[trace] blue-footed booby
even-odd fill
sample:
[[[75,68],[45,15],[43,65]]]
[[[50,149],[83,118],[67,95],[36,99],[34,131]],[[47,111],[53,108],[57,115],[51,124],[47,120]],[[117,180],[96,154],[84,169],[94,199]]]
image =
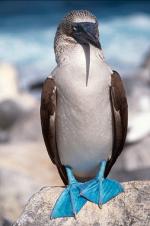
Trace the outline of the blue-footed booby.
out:
[[[55,53],[57,65],[45,81],[43,87],[41,99],[41,118],[42,132],[48,153],[52,161],[57,167],[59,173],[63,181],[67,186],[63,193],[61,194],[56,203],[51,214],[51,218],[76,216],[87,200],[94,202],[100,206],[108,201],[124,190],[118,181],[108,179],[107,177],[113,165],[123,149],[127,131],[127,121],[128,115],[126,94],[119,74],[111,69],[105,61],[99,39],[99,35],[98,22],[95,16],[88,11],[84,10],[71,11],[71,12],[63,18],[57,29],[54,44]]]

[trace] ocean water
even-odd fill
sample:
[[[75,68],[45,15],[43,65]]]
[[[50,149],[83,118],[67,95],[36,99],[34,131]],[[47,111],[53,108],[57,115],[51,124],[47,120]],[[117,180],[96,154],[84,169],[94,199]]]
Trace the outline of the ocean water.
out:
[[[29,6],[29,1],[22,1],[25,3],[21,6],[14,2],[13,9],[10,1],[10,5],[2,4],[1,6],[0,13],[0,61],[11,63],[18,67],[20,74],[20,79],[22,87],[26,87],[33,82],[45,78],[56,65],[53,47],[53,42],[58,22],[66,12],[73,8],[75,3],[73,1],[71,5],[66,5],[66,1],[53,2],[53,1],[47,3],[44,8],[42,8],[43,4],[39,1],[40,4],[33,10]],[[92,9],[98,18],[99,22],[100,35],[100,39],[106,60],[110,64],[112,68],[119,71],[124,76],[130,76],[141,64],[146,54],[150,49],[150,2],[144,3],[142,4],[132,4],[118,5],[115,9],[110,4],[106,5],[97,3],[100,10],[95,5]],[[92,3],[88,2],[85,8],[90,8]],[[82,4],[77,7],[81,8]],[[8,6],[12,7],[8,10]],[[50,6],[49,10],[45,10]]]

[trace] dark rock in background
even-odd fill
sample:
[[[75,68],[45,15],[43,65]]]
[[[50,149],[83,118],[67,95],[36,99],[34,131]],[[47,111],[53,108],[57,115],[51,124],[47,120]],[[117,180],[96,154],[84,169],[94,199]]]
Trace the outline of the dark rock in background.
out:
[[[0,216],[0,226],[12,226],[12,222],[7,219]]]
[[[7,130],[11,128],[21,116],[22,115],[22,111],[21,109],[14,100],[11,100],[7,99],[9,100],[5,100],[1,102],[0,103],[0,129],[3,130]]]

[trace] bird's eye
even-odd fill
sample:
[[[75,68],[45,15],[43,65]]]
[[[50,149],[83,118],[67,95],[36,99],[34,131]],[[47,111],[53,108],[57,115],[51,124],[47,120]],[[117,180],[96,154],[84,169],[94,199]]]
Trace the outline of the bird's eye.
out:
[[[73,31],[77,31],[78,30],[77,26],[73,26]]]

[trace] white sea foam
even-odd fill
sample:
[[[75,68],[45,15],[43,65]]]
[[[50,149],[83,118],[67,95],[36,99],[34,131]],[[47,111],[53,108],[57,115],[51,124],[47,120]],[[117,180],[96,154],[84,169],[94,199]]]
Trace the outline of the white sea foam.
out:
[[[145,54],[150,48],[150,15],[140,14],[139,15],[125,16],[113,18],[104,21],[100,19],[100,38],[106,59],[113,68],[117,69],[125,74],[129,71],[133,71],[142,61]],[[41,28],[43,27],[36,28],[33,27],[29,28],[24,28],[24,30],[13,31],[13,29],[9,30],[0,30],[0,60],[1,60],[15,64],[21,69],[23,76],[21,81],[25,84],[30,80],[37,79],[37,77],[45,77],[51,70],[55,65],[55,60],[53,46],[53,41],[56,29],[56,27],[49,27]]]
[[[150,16],[139,14],[139,15],[117,18],[113,20],[100,23],[100,27],[101,39],[103,45],[104,51],[106,58],[114,67],[118,65],[120,65],[119,69],[125,69],[125,73],[129,70],[133,71],[136,67],[140,65],[146,53],[150,48]]]

